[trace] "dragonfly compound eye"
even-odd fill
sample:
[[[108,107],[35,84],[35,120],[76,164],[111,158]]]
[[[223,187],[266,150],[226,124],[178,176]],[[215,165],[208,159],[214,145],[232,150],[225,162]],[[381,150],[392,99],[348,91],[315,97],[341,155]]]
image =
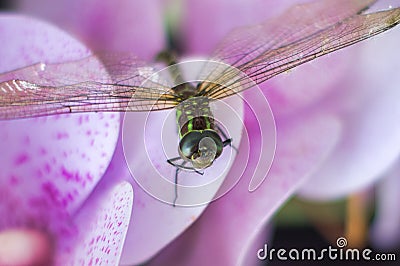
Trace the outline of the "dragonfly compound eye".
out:
[[[202,169],[206,168],[212,164],[214,160],[220,156],[222,152],[223,148],[223,143],[221,139],[217,133],[213,130],[197,131],[196,130],[188,133],[181,139],[179,146],[179,153],[182,159],[186,161],[190,161],[195,169]]]
[[[217,146],[215,142],[212,138],[208,137],[203,137],[200,141],[198,145],[198,151],[192,155],[191,160],[194,168],[198,169],[202,169],[206,168],[212,164],[216,157],[217,153]]]

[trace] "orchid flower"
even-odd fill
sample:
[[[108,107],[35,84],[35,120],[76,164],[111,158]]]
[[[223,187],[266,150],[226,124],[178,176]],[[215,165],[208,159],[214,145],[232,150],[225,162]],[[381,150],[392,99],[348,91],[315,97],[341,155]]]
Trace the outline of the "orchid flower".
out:
[[[2,222],[2,231],[18,228],[43,229],[57,243],[54,255],[55,261],[62,264],[69,259],[82,264],[98,259],[107,264],[131,265],[145,262],[159,254],[152,262],[191,264],[245,264],[256,259],[255,251],[263,245],[266,225],[277,209],[290,197],[296,193],[315,199],[330,199],[343,196],[372,184],[397,160],[400,149],[400,126],[394,123],[399,112],[395,99],[400,95],[396,90],[397,76],[393,74],[399,61],[394,58],[395,45],[400,37],[399,30],[395,30],[367,42],[333,54],[276,77],[261,86],[275,116],[278,143],[273,164],[267,178],[257,190],[249,194],[248,186],[257,162],[251,155],[247,162],[246,152],[238,153],[230,172],[238,172],[243,161],[249,165],[239,182],[228,194],[207,206],[188,208],[173,207],[161,202],[144,192],[132,176],[124,158],[121,135],[118,139],[120,117],[114,114],[66,115],[22,121],[1,122],[1,150],[8,152],[1,159],[1,166],[7,173],[1,180],[5,201]],[[93,50],[128,50],[149,61],[165,46],[162,21],[164,2],[121,1],[117,4],[111,1],[44,1],[21,1],[20,9],[50,20],[77,36]],[[259,23],[280,13],[295,2],[266,3],[262,1],[186,1],[180,8],[183,17],[179,22],[183,49],[188,54],[211,54],[213,47],[233,28],[241,25]],[[52,62],[70,61],[85,57],[91,52],[71,37],[49,25],[31,18],[2,15],[1,30],[0,36],[10,44],[1,50],[6,52],[1,62],[1,73],[44,60]],[[257,150],[261,143],[256,118],[245,108],[244,121],[249,137],[253,141],[249,150]],[[244,95],[256,110],[258,103],[250,91]],[[237,148],[240,152],[246,146],[242,142]],[[18,215],[9,210],[18,206]],[[135,197],[132,206],[132,185]],[[140,174],[145,175],[147,170],[142,168]],[[32,206],[32,197],[37,204]]]
[[[63,116],[39,118],[26,121],[1,121],[0,157],[1,233],[2,248],[6,248],[13,243],[19,248],[20,253],[0,251],[0,264],[13,265],[41,265],[45,263],[40,257],[40,252],[35,253],[33,248],[43,246],[44,253],[49,255],[45,248],[51,246],[51,261],[57,264],[87,264],[98,261],[111,264],[117,263],[125,237],[131,212],[133,195],[131,185],[109,167],[118,137],[119,117],[114,114],[88,114],[71,117]],[[87,54],[88,50],[78,42],[54,27],[30,18],[3,14],[0,19],[1,35],[3,49],[0,67],[2,73],[43,60],[56,60],[77,57]],[[17,236],[26,231],[31,233],[26,235],[26,239]],[[47,256],[46,263],[50,263]]]

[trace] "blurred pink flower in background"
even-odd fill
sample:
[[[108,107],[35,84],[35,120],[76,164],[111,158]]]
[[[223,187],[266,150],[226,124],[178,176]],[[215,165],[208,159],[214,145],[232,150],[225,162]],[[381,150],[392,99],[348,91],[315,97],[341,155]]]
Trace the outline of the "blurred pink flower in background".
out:
[[[145,193],[131,178],[123,156],[121,144],[117,139],[119,116],[97,114],[42,118],[26,121],[1,122],[1,150],[8,150],[7,156],[1,156],[1,167],[11,173],[5,177],[1,172],[2,206],[1,225],[3,230],[15,227],[42,229],[57,242],[56,261],[62,262],[69,251],[77,261],[99,258],[117,262],[124,242],[121,265],[144,263],[158,253],[152,264],[189,265],[206,264],[248,264],[257,260],[256,251],[264,245],[268,221],[289,197],[297,193],[310,199],[325,200],[339,198],[372,185],[397,163],[400,149],[400,109],[396,102],[400,95],[398,75],[400,61],[395,52],[400,36],[399,28],[382,36],[317,60],[274,78],[261,86],[271,105],[277,123],[277,149],[273,165],[266,180],[255,192],[249,193],[247,189],[256,161],[251,157],[246,172],[233,190],[207,207],[175,208],[160,202]],[[129,51],[150,61],[165,46],[164,11],[169,2],[163,1],[101,1],[20,1],[20,10],[49,20],[78,38],[93,51],[112,50]],[[182,19],[174,20],[181,31],[181,46],[185,54],[209,55],[218,42],[233,28],[241,25],[258,23],[278,14],[295,1],[266,2],[262,1],[207,1],[185,1],[171,10]],[[3,15],[0,26],[9,30],[13,27],[14,34],[5,35],[9,46],[2,49],[1,73],[42,60],[60,62],[81,58],[89,53],[83,46],[52,27],[32,19]],[[374,231],[378,243],[396,242],[399,235],[399,221],[390,227],[381,224],[389,220],[399,220],[398,214],[383,210],[392,208],[400,186],[389,186],[392,190],[384,189],[383,195],[388,198],[379,213]],[[28,133],[38,151],[43,146],[51,148],[54,155],[40,156],[32,162],[26,160],[38,154],[21,155]],[[255,132],[257,122],[246,109],[245,126],[256,147],[260,140]],[[122,228],[108,247],[109,233],[115,224],[121,224]],[[88,131],[99,132],[95,145],[91,146]],[[83,179],[70,181],[68,173],[85,174]],[[131,216],[131,187],[126,181],[131,182],[135,195]],[[56,140],[60,131],[70,138],[61,142]],[[384,182],[398,183],[398,177],[394,174]],[[46,173],[46,163],[59,170]],[[15,168],[15,158],[19,159],[24,167]],[[239,152],[236,160],[246,160],[245,154]],[[96,241],[99,234],[105,246],[99,245]],[[16,181],[8,179],[17,170]],[[11,135],[15,138],[12,142],[4,135]],[[61,159],[52,165],[52,157]],[[65,228],[75,228],[66,235]],[[80,119],[84,121],[83,125],[75,126]],[[125,240],[125,231],[130,218],[129,227]],[[39,204],[32,206],[31,198]],[[17,207],[18,213],[10,212]]]

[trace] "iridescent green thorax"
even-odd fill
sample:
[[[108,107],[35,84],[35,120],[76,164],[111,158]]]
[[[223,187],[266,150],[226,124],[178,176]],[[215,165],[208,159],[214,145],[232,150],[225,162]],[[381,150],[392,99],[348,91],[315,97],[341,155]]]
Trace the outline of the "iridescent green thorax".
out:
[[[194,130],[200,131],[209,130],[215,130],[214,123],[214,118],[209,104],[210,100],[206,97],[192,97],[180,103],[177,108],[176,113],[177,122],[179,130],[180,139],[186,134]]]

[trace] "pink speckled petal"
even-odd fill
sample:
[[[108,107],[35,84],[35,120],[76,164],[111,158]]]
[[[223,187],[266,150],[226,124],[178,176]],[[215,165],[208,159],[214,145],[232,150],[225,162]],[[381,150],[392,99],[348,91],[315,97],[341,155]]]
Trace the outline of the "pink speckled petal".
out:
[[[298,116],[286,121],[277,121],[277,128],[278,138],[276,156],[268,177],[264,183],[256,190],[250,193],[248,187],[250,173],[246,173],[235,188],[223,198],[212,203],[194,225],[193,225],[155,260],[154,265],[160,262],[171,265],[248,265],[249,254],[257,257],[257,250],[263,248],[263,244],[257,247],[253,245],[264,231],[267,222],[278,208],[284,203],[331,151],[340,135],[340,125],[336,118],[327,115],[319,114],[320,115]],[[239,152],[237,160],[243,159]],[[237,171],[234,166],[231,171]]]
[[[0,228],[16,225],[42,226],[57,229],[63,222],[64,218],[75,211],[87,197],[104,173],[108,165],[114,150],[119,130],[119,114],[91,114],[65,115],[0,122],[0,164],[1,168],[0,177],[1,202],[0,209]],[[63,62],[67,60],[75,60],[89,55],[89,50],[77,41],[55,27],[32,18],[14,15],[1,15],[0,20],[0,40],[2,44],[0,66],[0,72],[8,71],[38,62]]]
[[[56,63],[80,59],[90,55],[90,50],[76,40],[59,29],[50,24],[38,20],[30,17],[14,14],[3,13],[0,17],[0,39],[2,43],[0,53],[2,59],[0,62],[0,73],[31,65],[45,60],[46,63]]]
[[[400,125],[399,121],[400,109],[398,102],[400,95],[398,87],[400,80],[398,73],[400,66],[400,57],[397,52],[397,44],[400,39],[400,29],[394,29],[386,34],[357,47],[360,52],[356,72],[348,73],[351,75],[348,80],[343,82],[336,94],[330,96],[330,100],[322,103],[340,114],[344,127],[342,139],[329,159],[301,190],[301,195],[315,199],[330,199],[340,197],[352,192],[366,187],[376,181],[397,158],[400,153]]]
[[[375,247],[386,250],[395,248],[400,246],[400,213],[398,210],[398,204],[400,201],[400,163],[398,160],[395,164],[384,177],[378,185],[376,196],[377,196],[377,202],[376,213],[371,234],[371,240]]]
[[[189,53],[210,54],[221,39],[231,30],[239,26],[250,25],[262,22],[273,16],[278,15],[288,7],[293,4],[308,1],[306,0],[291,1],[293,0],[273,1],[253,0],[249,1],[235,0],[224,0],[220,1],[206,0],[202,1],[190,0],[184,2],[182,28],[183,26],[185,51]]]
[[[76,231],[73,236],[63,237],[61,231],[57,249],[56,265],[118,265],[120,257],[131,215],[132,210],[133,196],[132,186],[126,181],[112,183],[108,182],[101,182],[94,192],[85,203],[75,216],[73,221]]]
[[[53,22],[77,36],[94,51],[130,51],[144,59],[151,60],[164,46],[164,41],[162,12],[162,6],[160,1],[140,1],[124,0],[116,2],[112,0],[98,1],[94,0],[82,1],[77,0],[67,1],[62,1],[40,0],[35,2],[29,1],[19,1],[19,7],[23,12],[41,17],[49,20]]]

